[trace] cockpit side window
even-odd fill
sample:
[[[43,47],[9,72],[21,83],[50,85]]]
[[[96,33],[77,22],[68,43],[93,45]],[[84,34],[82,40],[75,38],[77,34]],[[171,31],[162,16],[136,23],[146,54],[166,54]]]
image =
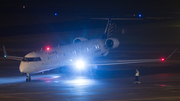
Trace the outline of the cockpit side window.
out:
[[[30,62],[41,61],[41,58],[39,57],[33,57],[27,58],[29,57],[25,57],[21,60],[23,61]]]

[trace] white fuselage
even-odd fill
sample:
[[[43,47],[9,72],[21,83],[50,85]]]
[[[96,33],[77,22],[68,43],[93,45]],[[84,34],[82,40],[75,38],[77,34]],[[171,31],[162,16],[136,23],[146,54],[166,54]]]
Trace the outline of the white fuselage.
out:
[[[80,60],[78,59],[85,60],[91,60],[94,58],[103,56],[110,50],[106,47],[105,42],[105,40],[103,39],[95,39],[91,40],[75,43],[58,47],[50,49],[51,50],[44,50],[28,53],[21,62],[19,68],[20,72],[23,73],[28,73],[28,74],[41,72],[57,68],[65,66],[73,65],[75,61]]]

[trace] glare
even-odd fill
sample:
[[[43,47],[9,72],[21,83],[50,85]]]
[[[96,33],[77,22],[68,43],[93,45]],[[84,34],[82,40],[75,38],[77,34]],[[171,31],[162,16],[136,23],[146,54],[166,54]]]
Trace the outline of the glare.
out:
[[[89,79],[82,77],[77,77],[77,78],[70,80],[64,82],[67,83],[69,85],[76,86],[89,85],[94,85],[99,83],[97,81],[96,83],[93,79]]]
[[[58,81],[53,81],[56,83],[58,83]]]
[[[53,76],[53,78],[59,78],[61,76]]]
[[[85,67],[85,65],[84,61],[80,60],[76,62],[76,67],[78,67],[80,69]]]
[[[159,85],[162,86],[166,86],[163,84]]]

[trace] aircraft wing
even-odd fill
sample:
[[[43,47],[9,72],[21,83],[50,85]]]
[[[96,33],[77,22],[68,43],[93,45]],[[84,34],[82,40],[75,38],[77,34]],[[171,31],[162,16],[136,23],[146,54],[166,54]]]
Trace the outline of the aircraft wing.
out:
[[[23,58],[24,57],[11,56],[7,55],[7,53],[4,46],[3,45],[4,57],[9,59],[21,61]]]
[[[95,62],[93,63],[87,64],[90,66],[96,66],[94,65],[98,66],[99,64],[99,66],[108,65],[113,65],[126,64],[140,63],[154,62],[157,62],[164,61],[163,57],[162,59],[144,59],[130,60],[119,60],[111,61],[113,60],[107,61],[96,61],[96,64]]]
[[[96,61],[96,64],[95,62],[93,63],[88,64],[89,66],[93,66],[98,65],[96,66],[100,65],[98,66],[103,65],[114,65],[125,64],[140,63],[156,62],[164,61],[169,59],[176,51],[178,49],[175,49],[167,58],[155,59],[143,59],[129,60],[116,60],[112,61],[114,60],[106,61]]]

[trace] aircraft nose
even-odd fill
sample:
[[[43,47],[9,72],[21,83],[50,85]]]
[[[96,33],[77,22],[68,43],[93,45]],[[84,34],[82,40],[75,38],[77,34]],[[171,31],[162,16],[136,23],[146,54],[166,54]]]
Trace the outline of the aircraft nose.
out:
[[[24,63],[22,62],[21,61],[19,68],[19,69],[21,73],[25,73],[25,68],[26,68]]]
[[[31,67],[30,66],[32,65],[25,62],[21,62],[19,68],[20,72],[23,73],[33,73],[35,70]]]

